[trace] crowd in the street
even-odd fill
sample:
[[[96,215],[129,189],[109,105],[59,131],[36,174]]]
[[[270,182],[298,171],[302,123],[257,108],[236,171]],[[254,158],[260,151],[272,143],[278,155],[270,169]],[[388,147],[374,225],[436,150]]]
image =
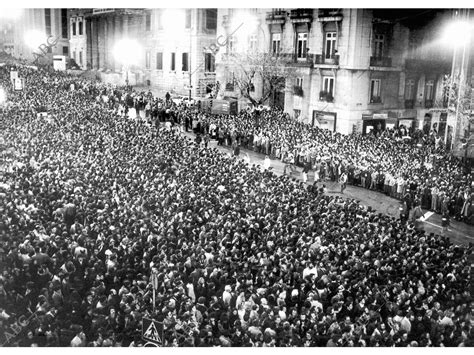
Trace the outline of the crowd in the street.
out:
[[[289,155],[291,162],[305,168],[305,172],[312,171],[316,181],[328,179],[336,182],[344,171],[347,175],[349,184],[379,191],[404,201],[408,200],[408,208],[418,200],[423,209],[429,210],[474,224],[474,209],[473,178],[470,172],[466,172],[462,162],[445,151],[436,131],[432,130],[425,135],[421,130],[408,129],[403,126],[366,135],[355,134],[345,135],[317,128],[290,118],[288,114],[274,110],[260,112],[256,120],[254,115],[247,112],[236,116],[222,116],[202,115],[198,121],[197,131],[203,134],[208,133],[222,144],[231,146],[235,144],[285,161]]]
[[[474,346],[469,260],[472,247],[454,246],[447,238],[417,230],[414,226],[359,205],[356,201],[322,193],[319,188],[268,171],[213,148],[197,144],[167,124],[148,125],[145,121],[128,119],[122,112],[146,95],[59,73],[20,68],[20,76],[26,79],[24,92],[7,91],[9,103],[0,115],[2,177],[0,191],[0,342],[5,346],[143,346],[141,326],[144,316],[164,323],[163,346],[243,346],[247,347],[300,346]],[[245,113],[230,123],[247,128],[229,131],[230,139],[280,158],[286,149],[315,152],[317,165],[328,156],[348,170],[353,183],[357,179],[355,169],[380,167],[396,176],[403,171],[407,180],[424,184],[431,170],[416,164],[422,159],[405,145],[390,140],[340,135],[305,127],[280,114],[274,126],[264,112],[255,127]],[[182,109],[174,118],[198,131],[205,123],[223,145],[226,137],[209,126],[224,127],[227,123]],[[173,119],[170,100],[153,98],[149,106],[144,98],[142,105],[154,118]],[[448,189],[464,189],[467,185],[454,186],[458,166],[453,162],[437,168]],[[0,68],[0,86],[11,89],[9,68]],[[341,168],[329,165],[320,173],[338,175]],[[152,272],[157,274],[156,302],[153,306]],[[47,115],[38,115],[39,107],[46,107]],[[288,140],[290,147],[276,144]],[[261,144],[266,134],[270,143]]]

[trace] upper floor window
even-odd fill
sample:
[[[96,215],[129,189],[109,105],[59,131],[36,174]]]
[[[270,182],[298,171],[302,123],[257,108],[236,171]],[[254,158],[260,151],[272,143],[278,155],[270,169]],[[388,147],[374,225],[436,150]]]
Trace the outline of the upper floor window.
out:
[[[186,9],[185,16],[185,28],[187,29],[191,28],[191,9]]]
[[[257,50],[257,35],[253,34],[255,35],[251,35],[249,39],[249,45],[250,51],[254,52],[255,51]]]
[[[385,36],[382,34],[375,34],[374,39],[374,45],[373,52],[373,56],[377,58],[382,58],[384,54],[384,48]]]
[[[307,47],[308,33],[298,33],[297,36],[297,58],[306,58],[307,54]]]
[[[414,99],[415,91],[415,80],[413,79],[409,79],[406,81],[405,90],[405,100],[412,100]]]
[[[213,9],[206,9],[206,29],[211,30],[215,30],[217,27],[217,9]]]
[[[379,79],[371,79],[370,88],[370,102],[373,103],[380,103],[381,101],[381,80]]]
[[[272,46],[271,50],[273,55],[277,55],[280,53],[281,39],[281,33],[272,33]]]
[[[325,35],[325,57],[328,58],[333,58],[336,52],[336,43],[337,33],[335,32],[326,32]]]
[[[428,80],[425,85],[425,100],[433,100],[434,94],[434,80]]]
[[[80,21],[78,23],[78,35],[83,35],[83,23],[84,22]]]
[[[151,31],[151,12],[146,12],[145,17],[145,30],[147,31]]]
[[[211,53],[205,53],[205,72],[215,72],[215,58],[213,54]]]

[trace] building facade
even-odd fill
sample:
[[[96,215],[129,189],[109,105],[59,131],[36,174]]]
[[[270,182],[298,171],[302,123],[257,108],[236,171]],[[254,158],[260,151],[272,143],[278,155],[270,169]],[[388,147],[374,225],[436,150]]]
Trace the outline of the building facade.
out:
[[[217,78],[225,89],[224,96],[239,96],[238,89],[232,80],[239,68],[233,68],[226,59],[226,55],[239,51],[271,53],[285,59],[286,63],[292,74],[287,78],[284,93],[278,93],[284,103],[284,110],[296,118],[310,124],[344,133],[361,132],[366,133],[373,129],[381,129],[399,124],[420,127],[431,118],[430,125],[443,121],[445,116],[439,108],[443,101],[443,78],[451,72],[452,49],[439,43],[443,27],[452,15],[452,11],[435,11],[421,19],[418,12],[406,10],[335,9],[219,9],[217,37],[228,39],[217,57]],[[262,92],[261,83],[256,80],[254,93],[258,97]]]
[[[130,84],[148,87],[159,92],[170,92],[177,95],[183,95],[200,96],[210,91],[215,83],[215,68],[214,57],[207,56],[204,49],[215,42],[217,22],[217,9],[94,9],[87,17],[87,63],[90,68],[102,72],[101,77],[115,83],[125,83],[124,71],[128,70],[128,79]],[[114,55],[114,46],[121,40],[125,38],[137,42],[141,49],[136,55],[136,64],[126,69],[121,60]]]
[[[70,57],[80,68],[84,70],[88,69],[87,64],[87,35],[86,30],[87,22],[86,17],[93,11],[90,9],[68,9],[69,36]]]
[[[52,62],[52,55],[62,55],[69,56],[69,42],[68,13],[67,9],[24,8],[19,16],[11,25],[8,45],[10,53],[15,57],[30,62],[37,60],[43,60],[46,62]]]

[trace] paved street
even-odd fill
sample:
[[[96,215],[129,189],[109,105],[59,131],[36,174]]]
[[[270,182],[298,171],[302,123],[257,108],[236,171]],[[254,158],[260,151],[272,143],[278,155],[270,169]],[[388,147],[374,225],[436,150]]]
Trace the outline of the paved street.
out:
[[[343,196],[358,200],[361,204],[372,207],[373,209],[397,218],[399,217],[399,212],[400,202],[397,200],[378,192],[359,187],[348,185],[344,192]],[[466,245],[470,242],[474,242],[474,227],[465,223],[459,222],[452,219],[448,232],[442,232],[441,221],[441,216],[435,213],[425,214],[430,217],[422,224],[425,232],[448,236],[454,244],[462,244]],[[263,165],[265,155],[246,149],[241,149],[240,158],[244,158],[248,154],[252,163]],[[342,196],[340,193],[340,185],[335,182],[328,181],[318,184],[318,187],[325,183],[328,193]],[[272,159],[271,164],[272,171],[279,176],[283,174],[284,165],[280,160]],[[215,147],[221,151],[232,154],[232,148],[225,146],[217,146],[217,141],[211,139],[210,146]],[[296,170],[290,175],[300,180],[302,179],[301,173],[303,168],[296,167]],[[314,184],[313,175],[311,172],[308,177],[308,184]],[[194,139],[194,134],[187,132],[186,134],[190,139]]]

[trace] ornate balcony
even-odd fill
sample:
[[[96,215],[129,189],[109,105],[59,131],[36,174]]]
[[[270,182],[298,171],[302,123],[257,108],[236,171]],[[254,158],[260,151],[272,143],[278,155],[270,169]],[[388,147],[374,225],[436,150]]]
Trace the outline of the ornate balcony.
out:
[[[304,96],[304,93],[302,87],[300,86],[295,85],[293,88],[293,91],[294,95],[302,97]]]
[[[266,16],[266,23],[269,24],[284,24],[286,20],[287,12],[282,9],[275,9],[272,11],[267,13]]]
[[[318,21],[320,22],[341,21],[342,21],[343,17],[342,13],[342,9],[331,9],[325,8],[327,9],[318,9]]]
[[[339,55],[332,55],[328,57],[323,53],[324,54],[319,54],[315,55],[315,65],[339,65]]]
[[[391,67],[392,65],[392,58],[390,57],[381,57],[371,56],[370,59],[370,66],[373,67]]]
[[[328,92],[324,91],[320,91],[319,96],[319,100],[331,103],[334,101],[334,98],[332,94]]]
[[[290,14],[290,18],[291,22],[296,23],[311,23],[313,18],[313,9],[309,9],[301,8],[299,9],[291,10]]]

